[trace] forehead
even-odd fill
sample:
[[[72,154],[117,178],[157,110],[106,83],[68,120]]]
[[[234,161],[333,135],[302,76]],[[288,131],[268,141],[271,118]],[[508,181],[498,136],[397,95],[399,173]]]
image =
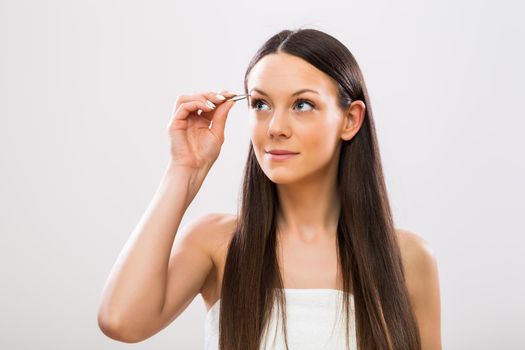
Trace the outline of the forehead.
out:
[[[290,94],[302,88],[310,88],[319,91],[320,95],[327,94],[332,94],[336,92],[336,87],[333,81],[329,76],[301,58],[296,56],[284,53],[266,55],[260,60],[256,64],[251,70],[247,80],[247,87],[249,92],[254,86],[270,94]]]

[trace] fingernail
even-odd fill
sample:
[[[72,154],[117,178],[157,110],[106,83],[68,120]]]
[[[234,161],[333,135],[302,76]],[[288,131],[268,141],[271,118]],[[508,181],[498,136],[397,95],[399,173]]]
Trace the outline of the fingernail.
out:
[[[214,103],[208,100],[207,99],[205,103],[211,108],[215,108],[216,106]]]
[[[225,100],[226,99],[225,96],[221,95],[222,94],[217,94],[216,97],[217,98],[221,100]]]

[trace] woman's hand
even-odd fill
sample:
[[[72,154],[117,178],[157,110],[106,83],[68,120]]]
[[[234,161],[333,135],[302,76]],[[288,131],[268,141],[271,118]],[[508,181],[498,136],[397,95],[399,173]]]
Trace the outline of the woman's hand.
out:
[[[224,132],[226,119],[229,111],[235,102],[225,100],[236,95],[223,89],[219,94],[212,92],[199,93],[191,95],[181,95],[177,97],[171,118],[168,125],[168,130],[171,143],[171,155],[170,164],[195,170],[200,170],[204,167],[210,168],[217,159],[224,140]],[[206,104],[210,100],[216,107]],[[222,100],[219,95],[224,96]]]

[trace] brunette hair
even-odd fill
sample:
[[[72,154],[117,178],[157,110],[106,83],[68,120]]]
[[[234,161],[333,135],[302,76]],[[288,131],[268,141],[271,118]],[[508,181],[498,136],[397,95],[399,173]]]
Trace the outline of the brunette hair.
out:
[[[256,53],[248,65],[244,80],[244,89],[247,94],[247,78],[254,65],[266,55],[283,52],[303,59],[332,78],[338,89],[338,104],[344,111],[352,101],[361,100],[366,105],[364,121],[358,133],[348,141],[342,140],[337,177],[337,183],[341,206],[337,229],[338,276],[342,278],[347,345],[349,337],[349,317],[350,293],[354,296],[355,320],[358,349],[417,350],[421,349],[419,332],[408,294],[403,267],[384,178],[370,101],[361,71],[352,53],[337,39],[321,31],[312,29],[283,30],[269,38]],[[282,279],[276,253],[276,217],[280,207],[275,184],[262,171],[250,142],[244,173],[238,222],[228,248],[220,296],[219,345],[220,350],[258,350],[276,299],[280,308],[287,350],[285,298]]]

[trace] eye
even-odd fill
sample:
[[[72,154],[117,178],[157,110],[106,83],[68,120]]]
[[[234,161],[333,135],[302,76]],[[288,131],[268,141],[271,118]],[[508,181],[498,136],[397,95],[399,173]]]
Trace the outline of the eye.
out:
[[[305,103],[311,106],[312,109],[315,109],[315,105],[311,102],[307,100],[301,99],[299,99],[297,105],[299,105]]]
[[[263,103],[264,102],[260,99],[252,99],[251,103],[250,105],[252,109],[259,110],[257,107],[259,103]]]
[[[308,100],[304,99],[298,99],[296,105],[297,106],[301,106],[304,104],[310,105],[310,106],[312,110],[315,109],[315,104],[312,102]],[[266,103],[263,100],[259,99],[252,99],[251,104],[250,103],[251,108],[257,110],[257,111],[261,110],[257,108],[259,105],[259,103],[264,104]]]

